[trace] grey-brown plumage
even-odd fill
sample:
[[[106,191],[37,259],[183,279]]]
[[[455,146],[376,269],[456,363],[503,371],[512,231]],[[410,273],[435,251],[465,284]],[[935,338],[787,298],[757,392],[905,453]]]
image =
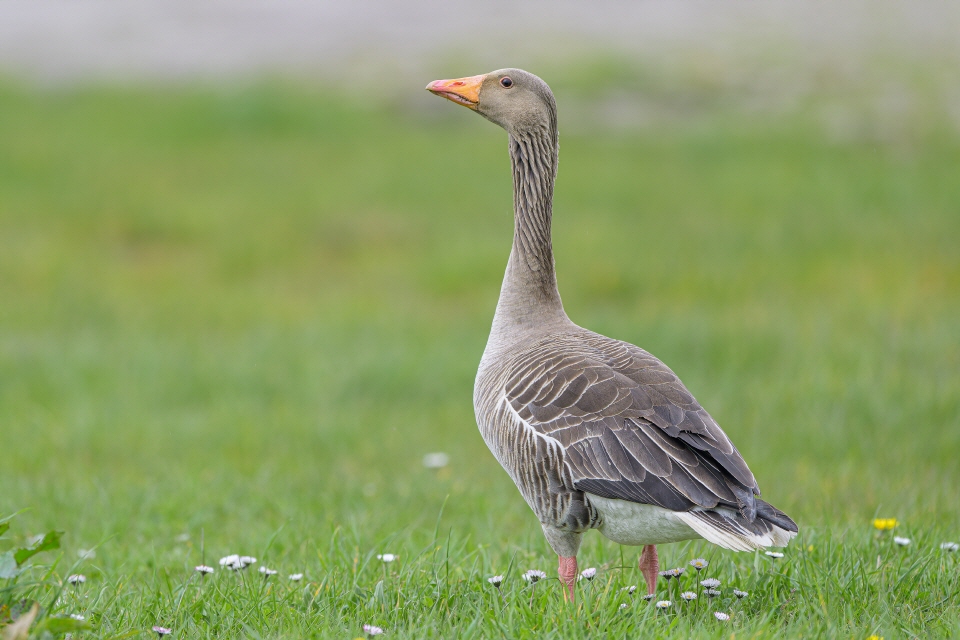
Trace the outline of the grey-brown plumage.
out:
[[[556,103],[548,86],[536,76],[517,69],[505,69],[480,76],[430,83],[428,90],[473,109],[507,130],[514,181],[514,239],[489,340],[477,376],[473,401],[482,437],[539,519],[548,541],[561,558],[560,572],[572,595],[577,553],[583,532],[594,527],[617,542],[648,546],[640,562],[652,593],[657,544],[699,537],[738,551],[785,544],[798,530],[792,519],[762,500],[754,476],[730,439],[666,365],[636,346],[593,333],[574,324],[564,312],[556,284],[551,239],[552,201],[558,154]]]

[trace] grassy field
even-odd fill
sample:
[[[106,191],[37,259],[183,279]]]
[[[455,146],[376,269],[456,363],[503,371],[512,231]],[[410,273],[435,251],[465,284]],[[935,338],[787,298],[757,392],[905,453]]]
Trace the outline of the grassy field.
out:
[[[960,140],[945,118],[930,116],[891,135],[837,135],[809,109],[760,117],[709,105],[694,117],[622,133],[574,125],[563,135],[554,227],[560,286],[569,315],[585,327],[644,346],[670,365],[740,447],[768,500],[796,518],[802,534],[781,559],[731,553],[697,543],[660,547],[665,568],[702,556],[725,585],[720,600],[659,610],[620,589],[640,582],[635,551],[589,534],[580,554],[581,566],[599,568],[574,610],[562,603],[555,562],[536,521],[480,439],[472,413],[472,384],[498,293],[511,235],[511,181],[503,131],[440,100],[432,111],[332,95],[312,87],[269,83],[240,88],[78,88],[41,91],[0,83],[0,516],[22,510],[0,543],[0,553],[45,530],[65,530],[61,549],[39,554],[18,580],[0,580],[0,625],[24,598],[40,600],[46,618],[82,614],[90,628],[74,637],[147,637],[153,624],[172,628],[177,638],[354,638],[365,624],[380,625],[392,637],[886,637],[960,637],[960,554],[940,551],[940,542],[960,540]],[[254,555],[259,563],[243,572],[221,570],[216,560],[231,553]],[[588,81],[557,89],[563,128],[565,99],[582,97]],[[423,454],[447,451],[451,463],[440,471],[423,468]],[[899,518],[894,533],[877,534],[873,517]],[[519,576],[533,567],[550,578],[531,589]],[[201,562],[219,569],[204,579],[192,569]],[[712,619],[711,608],[733,614],[726,624]],[[505,574],[501,595],[485,579]],[[751,593],[738,603],[729,595],[735,586]],[[76,572],[88,577],[79,587],[64,582]],[[893,534],[913,539],[907,547],[892,544]]]

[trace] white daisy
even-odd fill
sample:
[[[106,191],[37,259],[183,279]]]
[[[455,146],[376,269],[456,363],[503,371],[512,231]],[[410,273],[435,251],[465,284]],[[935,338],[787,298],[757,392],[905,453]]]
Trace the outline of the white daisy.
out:
[[[731,618],[730,617],[729,615],[723,612],[718,611],[714,611],[714,615],[718,621],[727,621]]]
[[[68,583],[75,585],[85,583],[87,579],[85,575],[81,574],[73,574],[69,575],[67,579]]]
[[[591,580],[595,577],[597,572],[596,568],[591,567],[584,570],[580,574],[582,578],[587,580]]]
[[[636,585],[633,585],[625,587],[620,590],[628,593],[628,595],[633,595],[637,589]]]
[[[84,616],[79,614],[70,614],[69,617],[74,620],[82,622],[86,620]]]
[[[376,557],[380,560],[385,563],[390,563],[395,561],[398,557],[397,555],[389,553],[379,554]]]
[[[257,563],[257,558],[250,556],[240,556],[239,562],[244,569],[249,565]]]
[[[742,599],[747,596],[748,596],[748,592],[742,591],[735,589],[733,591],[734,596],[738,599]]]
[[[502,575],[496,575],[487,579],[488,583],[489,583],[498,588],[500,587],[504,579]]]
[[[363,626],[363,630],[368,636],[372,637],[384,633],[383,629],[375,625],[365,624]]]
[[[161,637],[172,633],[172,629],[159,626],[153,626],[152,629],[155,632]]]
[[[670,607],[672,603],[671,602],[670,600],[662,600],[657,602],[655,606],[659,609],[664,609]]]
[[[671,578],[678,578],[684,573],[685,569],[683,568],[675,568],[658,572],[658,575],[668,580]]]
[[[223,557],[219,560],[219,565],[222,566],[233,569],[241,568],[240,556],[236,554],[232,554],[227,556]]]
[[[697,594],[693,592],[688,591],[680,594],[681,598],[686,601],[692,601],[697,598]]]
[[[707,560],[700,558],[689,561],[690,566],[694,567],[698,572],[705,568],[707,568],[709,564]]]
[[[940,544],[940,549],[946,551],[951,552],[955,552],[960,550],[960,544],[953,542],[945,542]]]
[[[623,603],[619,605],[619,609],[622,610],[629,608],[627,607],[629,606],[625,603]]]
[[[289,574],[288,579],[292,581],[297,582],[302,580],[304,575],[303,573],[298,573],[294,574]]]
[[[713,598],[717,597],[721,595],[721,591],[716,589],[710,588],[709,588],[704,591],[705,595],[709,597],[709,598]]]
[[[432,453],[429,453],[423,456],[422,463],[424,467],[431,469],[439,469],[445,467],[449,464],[449,457],[446,453],[440,452],[436,452]]]
[[[212,567],[204,565],[199,565],[195,567],[195,571],[203,575],[212,573],[216,570]]]
[[[721,586],[721,581],[717,579],[713,578],[708,578],[700,582],[701,586],[708,588],[715,588]]]
[[[266,577],[278,574],[277,570],[270,569],[265,566],[260,566],[258,571]]]
[[[780,552],[766,551],[765,554],[766,555],[770,557],[775,559],[779,559],[784,557],[784,554]]]
[[[524,580],[531,583],[535,583],[542,579],[546,578],[546,573],[540,570],[532,569],[525,572],[522,576]]]
[[[648,601],[650,601],[654,598],[654,594],[647,594],[643,596],[643,600]]]
[[[908,546],[911,542],[911,538],[901,537],[894,537],[894,541],[896,545],[903,546]]]

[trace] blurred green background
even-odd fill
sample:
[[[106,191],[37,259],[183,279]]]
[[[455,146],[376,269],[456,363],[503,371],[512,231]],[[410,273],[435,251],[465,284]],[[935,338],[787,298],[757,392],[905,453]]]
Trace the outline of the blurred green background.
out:
[[[381,95],[305,77],[210,83],[88,82],[39,86],[8,75],[0,89],[0,514],[25,508],[23,531],[62,528],[68,550],[100,544],[97,565],[110,573],[197,562],[202,529],[207,563],[225,553],[260,549],[277,529],[274,551],[311,558],[339,527],[370,548],[429,541],[437,521],[474,543],[549,555],[537,523],[479,437],[472,412],[472,383],[495,306],[510,241],[512,197],[505,133],[475,115],[424,94],[425,75]],[[769,500],[810,529],[860,527],[875,515],[896,516],[910,529],[960,530],[960,179],[960,142],[954,104],[943,100],[936,69],[901,68],[897,80],[910,97],[909,110],[878,110],[871,78],[850,89],[827,74],[790,104],[755,105],[700,64],[663,68],[640,59],[606,53],[589,59],[544,61],[537,71],[554,87],[560,108],[561,159],[554,213],[554,240],[561,293],[571,319],[590,329],[640,345],[669,364],[739,446]],[[436,77],[475,74],[489,69],[435,63]],[[422,467],[424,453],[448,452],[451,464],[438,472]]]
[[[278,83],[231,89],[75,89],[39,92],[7,81],[2,90],[0,135],[2,386],[0,398],[5,438],[3,509],[34,506],[33,519],[55,521],[95,538],[115,532],[110,519],[178,512],[162,526],[232,530],[222,492],[228,489],[270,526],[290,517],[331,522],[368,510],[372,496],[385,523],[404,521],[424,510],[431,520],[448,492],[450,509],[477,517],[492,497],[523,510],[475,430],[471,404],[472,381],[492,315],[511,234],[511,185],[504,133],[462,109],[434,116],[320,94],[307,87]],[[879,508],[957,519],[960,376],[958,364],[960,155],[955,132],[926,120],[894,141],[833,140],[805,116],[750,118],[718,110],[704,119],[633,132],[564,134],[555,213],[555,244],[562,293],[570,316],[586,327],[642,345],[672,366],[739,445],[770,499],[808,523],[861,520]],[[439,481],[419,465],[422,453],[449,451],[452,466]],[[571,87],[557,82],[561,113],[567,92],[583,91],[572,73]]]

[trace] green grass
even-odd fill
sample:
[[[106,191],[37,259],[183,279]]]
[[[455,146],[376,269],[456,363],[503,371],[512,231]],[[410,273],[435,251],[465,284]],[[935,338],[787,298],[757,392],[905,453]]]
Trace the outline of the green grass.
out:
[[[379,624],[393,637],[853,637],[946,637],[960,635],[960,554],[941,553],[939,542],[960,539],[960,250],[960,143],[944,118],[885,137],[838,138],[821,127],[813,109],[757,118],[718,106],[693,119],[626,133],[571,126],[562,143],[554,228],[561,291],[571,318],[586,327],[641,345],[669,364],[738,444],[770,501],[795,517],[803,533],[780,562],[692,543],[660,547],[665,567],[705,556],[726,588],[720,606],[735,617],[721,630],[702,597],[697,610],[662,614],[618,589],[637,582],[636,551],[588,534],[579,560],[602,571],[582,591],[577,612],[562,604],[552,555],[535,520],[478,435],[471,411],[472,381],[493,312],[510,241],[512,195],[504,132],[440,100],[429,111],[381,106],[286,84],[214,89],[73,88],[42,92],[0,84],[0,515],[22,509],[0,551],[38,531],[65,529],[63,550],[0,591],[0,601],[38,598],[48,614],[83,613],[93,626],[83,637],[144,637],[154,623],[174,628],[178,637],[356,637],[364,623]],[[219,572],[201,581],[191,568],[230,553],[253,554],[281,576]],[[870,528],[873,516],[895,516],[912,545],[898,548]],[[421,456],[446,450],[452,463],[438,473],[422,468]],[[538,567],[552,579],[531,590],[519,576]],[[60,580],[77,571],[90,579],[58,597]],[[502,600],[485,580],[505,573]],[[739,605],[728,602],[734,585],[751,592]],[[563,127],[564,99],[584,91],[558,90]],[[382,551],[400,555],[390,566],[376,560]],[[94,547],[97,557],[81,561],[77,551]],[[304,583],[289,583],[285,574],[303,571]]]

